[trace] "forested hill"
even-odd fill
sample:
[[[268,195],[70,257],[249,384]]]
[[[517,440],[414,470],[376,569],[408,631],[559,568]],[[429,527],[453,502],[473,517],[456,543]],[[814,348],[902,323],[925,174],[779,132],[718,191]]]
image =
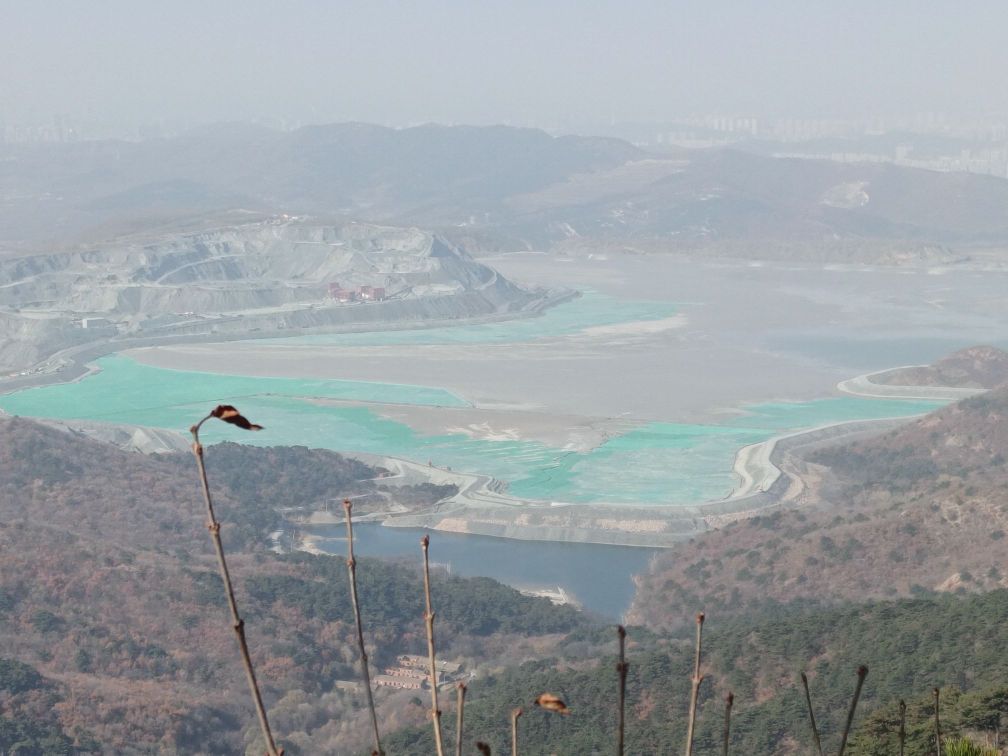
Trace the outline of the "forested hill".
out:
[[[4,418],[0,431],[0,749],[22,743],[38,752],[238,752],[254,741],[255,729],[205,528],[191,458],[147,458],[21,420]],[[992,725],[991,712],[1008,677],[1008,591],[975,595],[934,595],[914,601],[816,607],[809,602],[768,605],[772,579],[762,600],[716,610],[701,596],[676,595],[672,607],[689,625],[696,609],[708,609],[697,753],[716,750],[726,690],[736,693],[733,754],[803,753],[809,745],[797,674],[807,670],[825,738],[835,742],[860,663],[871,667],[851,754],[884,754],[892,739],[891,702],[940,686],[948,693],[947,732]],[[261,535],[273,524],[270,497],[317,460],[306,450],[248,452],[282,469],[276,479],[258,469],[241,479],[249,498],[238,497],[225,481],[251,464],[244,447],[228,446],[206,455],[224,526],[237,594],[274,729],[289,755],[365,749],[367,716],[355,685],[357,658],[344,559],[301,555],[278,557],[262,547]],[[479,738],[506,750],[508,711],[523,705],[522,752],[577,754],[609,750],[614,735],[615,631],[592,624],[576,611],[524,596],[493,581],[452,578],[437,571],[433,587],[440,658],[458,661],[474,672],[466,718],[469,747]],[[628,753],[677,752],[683,741],[693,647],[690,628],[661,630],[666,621],[629,629]],[[362,559],[359,563],[361,606],[374,670],[385,669],[399,654],[424,652],[423,595],[417,567]],[[378,688],[376,698],[388,754],[430,754],[426,704],[414,691]],[[559,692],[574,710],[570,717],[549,719],[530,703],[542,691]],[[944,410],[950,427],[970,413],[999,413],[999,393]],[[375,470],[333,460],[335,472],[350,486]],[[911,709],[914,738],[926,738],[927,707],[915,702]],[[733,578],[713,563],[701,568],[711,589]],[[446,734],[452,736],[452,703],[444,698]]]
[[[838,483],[865,489],[865,495],[885,489],[907,495],[938,498],[943,490],[962,484],[957,501],[999,500],[1002,487],[1008,480],[1008,468],[1004,465],[1008,454],[1008,383],[985,393],[961,401],[876,438],[827,448],[813,454],[810,461],[829,467],[836,474]]]
[[[931,365],[899,368],[871,375],[871,382],[887,385],[914,386],[931,386],[990,389],[1008,381],[1008,352],[994,347],[980,345],[960,350],[939,360]]]
[[[0,418],[0,753],[21,744],[24,753],[237,753],[257,732],[212,551],[192,455],[148,457],[15,418]],[[265,534],[278,523],[274,505],[345,494],[364,497],[374,489],[376,470],[331,453],[297,449],[257,449],[231,444],[206,449],[207,466],[252,653],[278,738],[290,754],[330,753],[367,742],[359,692],[336,687],[337,681],[359,679],[345,560],[340,557],[278,556],[266,549]],[[433,588],[442,658],[461,660],[471,667],[533,658],[588,621],[577,611],[523,595],[494,581],[453,578],[436,571]],[[403,653],[422,653],[425,648],[419,543],[416,562],[409,565],[359,559],[360,600],[373,665],[379,670]],[[389,727],[424,721],[425,711],[408,691],[378,693],[379,712]],[[437,534],[430,549],[436,560]]]
[[[947,407],[877,437],[824,448],[812,454],[803,468],[813,505],[771,513],[700,536],[658,558],[640,583],[632,614],[635,621],[658,627],[679,623],[695,607],[735,613],[766,602],[804,598],[822,601],[877,599],[932,591],[971,592],[1008,586],[1008,465],[1008,385]]]
[[[720,753],[725,694],[734,692],[731,754],[805,754],[813,752],[799,673],[807,673],[825,751],[835,753],[860,664],[869,666],[849,753],[858,756],[896,755],[896,727],[891,713],[899,697],[910,701],[911,754],[924,754],[933,712],[918,700],[940,686],[946,701],[943,716],[946,737],[962,732],[991,734],[1001,713],[1008,726],[1008,654],[1008,590],[973,596],[937,596],[925,599],[817,609],[791,605],[732,619],[708,616],[704,631],[704,660],[695,754]],[[526,710],[520,721],[521,753],[591,754],[613,752],[616,727],[616,633],[611,628],[572,635],[559,655],[513,668],[471,684],[465,711],[465,731],[490,742],[494,753],[506,752],[510,741],[508,713],[518,705]],[[684,746],[694,648],[691,629],[662,636],[631,626],[627,704],[627,754],[679,753]],[[387,741],[389,753],[418,755],[432,752],[428,727],[403,730]],[[554,717],[532,707],[532,698],[544,690],[562,694],[573,713],[568,717]]]
[[[193,494],[199,494],[192,454],[182,453],[143,456],[20,418],[0,416],[0,485],[9,495],[0,508],[13,507],[15,500],[29,494],[51,524],[79,534],[131,544],[183,545],[204,516]],[[327,450],[298,447],[253,447],[230,442],[207,446],[206,458],[217,493],[218,506],[231,527],[224,530],[226,543],[254,548],[266,546],[266,535],[279,525],[278,506],[320,508],[328,500],[353,497],[359,514],[384,501],[387,490],[380,482],[381,470]],[[433,502],[455,492],[455,488],[419,485],[400,492],[402,496]],[[150,538],[154,531],[162,536],[160,541]]]

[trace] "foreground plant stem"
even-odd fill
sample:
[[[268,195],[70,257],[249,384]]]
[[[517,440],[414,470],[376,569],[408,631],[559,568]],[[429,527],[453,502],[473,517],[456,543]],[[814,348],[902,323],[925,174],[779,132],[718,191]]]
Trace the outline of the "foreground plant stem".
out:
[[[429,536],[425,535],[421,540],[424,562],[424,587],[426,607],[425,615],[425,621],[427,633],[432,703],[432,718],[437,756],[444,756],[441,726],[441,713],[438,702],[437,676],[434,631],[434,615],[430,587],[429,562]]]
[[[703,678],[700,671],[702,644],[702,630],[705,616],[702,612],[696,615],[696,644],[691,696],[689,712],[686,751],[686,756],[692,756],[696,713],[699,691]]]
[[[626,630],[621,624],[617,629],[619,642],[619,659],[617,666],[619,678],[618,719],[617,750],[618,756],[623,756],[624,752],[625,717],[625,696],[628,665],[625,660],[625,648]]]
[[[520,707],[512,709],[511,720],[512,744],[512,756],[518,756],[518,720],[524,710]]]
[[[941,737],[940,714],[940,689],[936,687],[933,689],[934,705],[935,744],[937,756],[942,756],[941,751]]]
[[[343,503],[347,533],[348,552],[347,562],[350,592],[354,612],[361,665],[361,673],[368,707],[370,714],[375,746],[374,751],[379,756],[383,756],[384,752],[381,745],[375,705],[374,701],[362,627],[362,622],[357,593],[356,570],[356,563],[353,549],[352,510],[352,502],[348,499],[344,499]]]
[[[734,695],[730,690],[726,697],[726,703],[723,733],[723,743],[722,756],[728,756],[729,751],[730,731],[730,724],[731,712],[733,707]]]
[[[899,756],[904,756],[906,733],[906,705],[905,701],[901,699],[899,702],[900,718],[900,726],[898,735],[899,739]]]
[[[863,665],[858,668],[857,673],[858,678],[853,698],[848,713],[839,751],[839,756],[843,756],[846,747],[847,741],[865,678],[868,673],[868,667]]]
[[[818,756],[823,756],[823,754],[819,732],[816,724],[806,674],[802,671],[801,676],[807,707],[810,722],[815,746]]]
[[[232,619],[232,626],[237,639],[249,687],[255,706],[262,734],[265,740],[268,756],[283,756],[283,749],[278,749],[274,741],[249,652],[244,629],[244,621],[239,614],[220,535],[220,522],[216,519],[208,484],[202,446],[199,439],[199,430],[203,423],[215,415],[209,414],[190,429],[194,440],[192,448],[196,460],[205,501],[208,520],[207,525],[215,548],[219,569]]]
[[[465,694],[467,689],[465,684],[460,682],[457,687],[457,712],[456,735],[456,756],[462,756],[463,731]]]

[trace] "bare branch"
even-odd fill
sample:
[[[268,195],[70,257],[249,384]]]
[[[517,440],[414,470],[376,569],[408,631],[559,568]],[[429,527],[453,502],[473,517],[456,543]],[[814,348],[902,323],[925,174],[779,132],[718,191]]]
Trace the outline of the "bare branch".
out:
[[[806,674],[802,671],[801,678],[804,690],[808,713],[812,731],[814,742],[818,756],[823,756],[822,746],[818,729],[816,725]]]
[[[868,667],[863,665],[858,668],[857,673],[858,678],[853,698],[849,710],[842,738],[838,756],[843,756],[846,746],[848,737],[864,681],[868,673]]]
[[[730,724],[731,712],[733,707],[734,695],[730,690],[726,697],[726,702],[724,723],[723,732],[723,741],[722,756],[728,756],[729,751],[730,733]]]
[[[457,688],[457,712],[456,735],[456,756],[462,756],[463,731],[464,715],[464,704],[466,691],[467,689],[465,683],[459,682]]]
[[[265,740],[268,756],[282,756],[284,749],[278,749],[274,741],[249,652],[244,629],[244,621],[239,614],[220,535],[221,523],[216,519],[206,473],[203,447],[199,439],[199,431],[202,424],[212,417],[217,417],[244,427],[236,418],[240,418],[251,429],[261,428],[250,423],[232,407],[221,405],[189,429],[193,437],[192,449],[195,457],[207,511],[207,525],[216,553],[219,570],[232,620],[232,626],[236,636],[249,687],[257,713],[262,734]]]
[[[624,752],[625,718],[625,696],[628,665],[625,659],[625,648],[626,630],[621,624],[617,630],[619,642],[619,659],[617,666],[619,677],[618,720],[617,751],[618,756],[623,756]]]
[[[518,756],[518,719],[522,714],[524,710],[520,707],[512,709],[511,718],[512,744],[512,756]]]
[[[438,703],[437,676],[434,632],[434,613],[432,607],[430,587],[429,560],[428,552],[429,548],[429,536],[425,535],[421,540],[424,568],[424,587],[426,610],[424,615],[427,633],[432,703],[432,719],[437,756],[444,756],[441,726],[441,713]]]
[[[936,686],[933,690],[934,704],[934,719],[936,752],[937,756],[942,756],[941,751],[941,737],[940,714],[940,689]]]
[[[705,616],[702,612],[696,615],[696,645],[690,706],[688,718],[688,725],[686,751],[686,756],[692,756],[696,711],[698,700],[699,691],[703,678],[700,673],[702,642],[702,630]]]
[[[352,504],[349,499],[344,499],[343,503],[345,515],[348,547],[347,564],[351,599],[355,618],[358,644],[360,653],[362,681],[365,689],[366,699],[370,714],[375,746],[374,751],[380,756],[384,754],[380,741],[376,710],[374,702],[368,663],[368,656],[366,652],[362,626],[362,622],[357,593],[356,570],[356,562],[353,549]]]
[[[898,735],[899,739],[899,756],[904,756],[906,736],[906,705],[905,701],[901,699],[899,702],[900,716],[900,726]]]

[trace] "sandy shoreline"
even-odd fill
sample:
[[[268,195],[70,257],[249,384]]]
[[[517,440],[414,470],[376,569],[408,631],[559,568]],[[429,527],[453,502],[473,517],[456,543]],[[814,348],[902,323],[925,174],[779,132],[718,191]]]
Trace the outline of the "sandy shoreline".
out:
[[[703,532],[798,501],[804,485],[788,461],[797,448],[882,431],[913,418],[844,421],[777,436],[760,443],[745,446],[737,452],[733,469],[741,481],[729,497],[689,505],[551,502],[508,495],[505,483],[487,475],[458,472],[402,458],[360,453],[344,453],[370,465],[383,467],[392,473],[382,480],[385,485],[449,484],[458,487],[458,492],[427,510],[413,511],[397,507],[355,518],[359,521],[377,522],[390,527],[417,527],[448,532],[530,540],[577,542],[640,547],[668,547]],[[50,425],[146,453],[177,451],[185,446],[183,435],[109,423],[62,421]],[[298,548],[313,553],[327,553],[318,543],[320,537],[310,532],[310,527],[343,523],[342,514],[315,511],[295,524],[303,534]],[[150,445],[137,444],[138,434]]]
[[[47,372],[0,380],[0,392],[82,377],[99,356],[135,348],[166,346],[130,355],[142,362],[181,369],[214,371],[224,365],[231,374],[260,375],[296,374],[301,377],[396,383],[444,388],[471,403],[469,407],[443,410],[407,405],[369,405],[377,412],[431,436],[447,429],[486,441],[530,440],[577,452],[589,450],[636,425],[673,419],[693,423],[711,422],[715,407],[735,407],[756,397],[816,398],[846,373],[831,366],[820,367],[796,346],[793,355],[759,338],[799,323],[827,323],[851,311],[876,324],[893,320],[893,307],[882,308],[847,275],[830,273],[825,281],[778,268],[759,273],[747,265],[710,272],[704,265],[629,261],[616,266],[601,263],[577,267],[572,283],[631,300],[691,303],[687,315],[598,326],[536,342],[319,346],[266,343],[249,337],[289,337],[290,331],[197,338],[192,336],[127,340],[75,347],[50,358]],[[525,539],[565,540],[645,546],[668,545],[732,519],[751,516],[796,499],[796,486],[785,460],[791,445],[831,430],[847,432],[843,423],[778,436],[737,450],[732,465],[738,483],[727,498],[684,506],[532,501],[508,495],[503,484],[488,476],[453,474],[460,494],[423,513],[391,514],[384,518],[388,525],[410,525]],[[962,391],[889,387],[871,383],[869,374],[839,382],[841,392],[870,397],[952,400],[966,395]],[[420,463],[383,457],[385,465],[397,464],[403,479],[443,481],[447,471]],[[573,275],[547,260],[542,270],[508,258],[521,273],[534,273],[552,281]],[[752,295],[768,286],[776,293],[771,303],[752,307]],[[493,317],[439,324],[456,326],[512,319]],[[806,283],[820,296],[809,306]],[[136,443],[151,444],[159,439],[138,438]]]
[[[907,365],[861,375],[839,382],[836,387],[840,392],[855,396],[870,398],[918,400],[955,401],[984,393],[987,389],[931,386],[907,386],[882,384],[870,380],[873,376],[914,367],[927,367],[920,365]]]
[[[844,435],[835,433],[847,427],[854,428],[859,432],[874,426],[882,427],[901,422],[909,422],[924,415],[896,416],[866,420],[845,420],[778,435],[763,441],[743,447],[737,452],[733,466],[733,473],[739,477],[739,483],[726,500],[745,498],[771,490],[784,471],[775,463],[775,453],[780,442],[800,439],[825,432],[833,432],[837,436]]]
[[[639,547],[667,547],[735,520],[751,518],[776,507],[801,503],[805,485],[790,463],[795,452],[803,447],[873,434],[915,419],[907,417],[844,421],[780,435],[738,450],[733,468],[741,481],[729,497],[685,506],[662,504],[568,503],[519,498],[506,493],[506,484],[489,476],[454,472],[404,459],[371,455],[351,455],[371,464],[383,466],[393,472],[392,479],[407,484],[426,482],[458,485],[458,494],[439,502],[428,511],[376,515],[365,518],[390,527],[415,527],[447,532],[529,540],[576,542]],[[317,513],[308,524],[333,524],[339,520]]]
[[[436,530],[529,540],[566,541],[644,547],[667,547],[702,532],[736,520],[756,516],[772,508],[796,502],[805,487],[795,469],[786,469],[785,459],[795,448],[824,437],[834,441],[852,433],[862,434],[912,420],[912,416],[871,420],[846,420],[783,434],[738,449],[731,467],[739,482],[727,497],[683,506],[664,503],[633,504],[605,502],[577,503],[531,499],[509,495],[506,483],[487,475],[464,473],[397,457],[341,451],[346,455],[392,471],[384,483],[407,485],[427,483],[456,485],[459,492],[424,511],[393,510],[361,518],[393,527],[421,527]],[[510,409],[483,411],[472,408],[457,408],[454,417],[474,438],[529,433],[548,443],[570,438],[572,418],[528,413],[526,418]],[[145,432],[137,427],[85,421],[62,421],[58,425],[146,453],[169,450],[181,444],[171,433]],[[608,434],[627,430],[634,422],[579,418],[580,450],[591,448],[604,441]],[[443,408],[383,407],[382,414],[413,422],[426,413],[428,423],[444,422]],[[342,521],[317,511],[300,525],[305,526],[331,524]],[[493,429],[486,419],[498,414],[509,422],[501,429]],[[306,550],[319,550],[309,536],[303,545]],[[562,418],[562,429],[551,428]]]

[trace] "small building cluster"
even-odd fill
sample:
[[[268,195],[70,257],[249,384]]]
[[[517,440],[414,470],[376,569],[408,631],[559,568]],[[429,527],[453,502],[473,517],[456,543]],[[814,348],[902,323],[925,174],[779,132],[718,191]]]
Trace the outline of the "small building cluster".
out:
[[[428,687],[428,676],[429,662],[427,658],[419,655],[400,655],[397,659],[397,666],[386,668],[383,674],[376,675],[374,679],[375,685],[400,689],[411,689],[418,690]],[[437,683],[439,687],[444,684],[456,682],[460,678],[462,667],[459,663],[444,661],[436,661],[438,676]]]
[[[328,285],[329,297],[339,303],[345,303],[375,301],[382,301],[386,299],[386,291],[384,287],[366,286],[359,286],[354,289],[344,288],[337,282],[333,282]]]

